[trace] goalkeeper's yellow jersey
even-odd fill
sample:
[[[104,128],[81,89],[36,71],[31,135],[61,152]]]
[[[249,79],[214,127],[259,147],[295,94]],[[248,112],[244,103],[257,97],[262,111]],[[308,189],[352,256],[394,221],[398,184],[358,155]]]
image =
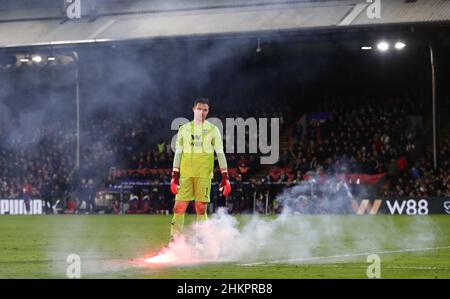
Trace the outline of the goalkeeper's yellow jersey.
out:
[[[223,144],[221,135],[219,129],[209,121],[205,120],[202,124],[196,124],[192,121],[181,126],[178,131],[176,146],[177,151],[181,151],[182,152],[180,164],[180,177],[196,177],[213,178],[214,159],[214,152],[219,153],[223,153]]]

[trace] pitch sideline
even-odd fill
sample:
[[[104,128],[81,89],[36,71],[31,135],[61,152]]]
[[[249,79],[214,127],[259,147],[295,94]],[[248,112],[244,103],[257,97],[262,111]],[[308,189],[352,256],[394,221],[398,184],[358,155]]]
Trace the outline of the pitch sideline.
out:
[[[302,258],[290,259],[259,262],[240,264],[236,264],[239,266],[256,266],[270,264],[279,264],[297,262],[309,261],[329,259],[336,258],[340,258],[360,256],[367,256],[371,254],[385,254],[396,253],[411,252],[426,251],[442,249],[450,249],[450,246],[442,246],[438,247],[430,247],[420,248],[404,249],[384,251],[372,252],[357,253],[325,256]]]

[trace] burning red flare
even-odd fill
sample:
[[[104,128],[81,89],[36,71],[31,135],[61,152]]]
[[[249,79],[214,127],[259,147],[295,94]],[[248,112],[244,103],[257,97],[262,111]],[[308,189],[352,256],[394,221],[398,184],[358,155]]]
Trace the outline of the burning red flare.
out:
[[[157,264],[166,264],[175,263],[177,260],[176,256],[173,253],[169,252],[162,252],[155,256],[144,260],[146,263]]]
[[[172,266],[177,265],[179,266],[196,264],[202,262],[201,256],[198,254],[199,250],[192,244],[188,242],[183,238],[179,238],[160,251],[160,252],[153,256],[146,258],[140,260],[143,266],[144,265],[156,267],[163,266]]]

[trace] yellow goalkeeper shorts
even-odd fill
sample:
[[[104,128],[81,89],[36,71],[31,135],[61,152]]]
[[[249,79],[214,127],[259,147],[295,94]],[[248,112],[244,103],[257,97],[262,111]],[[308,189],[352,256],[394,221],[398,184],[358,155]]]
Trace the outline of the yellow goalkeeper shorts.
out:
[[[211,184],[212,178],[194,177],[181,177],[179,181],[180,181],[180,187],[176,196],[174,200],[185,201],[192,201],[192,200],[209,203],[210,202]]]

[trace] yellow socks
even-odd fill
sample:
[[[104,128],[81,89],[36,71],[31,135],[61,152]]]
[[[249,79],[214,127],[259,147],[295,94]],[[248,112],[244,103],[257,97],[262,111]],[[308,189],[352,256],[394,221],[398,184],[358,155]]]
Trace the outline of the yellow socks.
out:
[[[197,223],[204,221],[206,221],[208,219],[206,211],[204,214],[197,214]]]
[[[171,237],[175,237],[174,236],[179,234],[182,232],[184,225],[184,218],[185,214],[180,214],[174,213],[171,224],[171,229],[170,233]]]

